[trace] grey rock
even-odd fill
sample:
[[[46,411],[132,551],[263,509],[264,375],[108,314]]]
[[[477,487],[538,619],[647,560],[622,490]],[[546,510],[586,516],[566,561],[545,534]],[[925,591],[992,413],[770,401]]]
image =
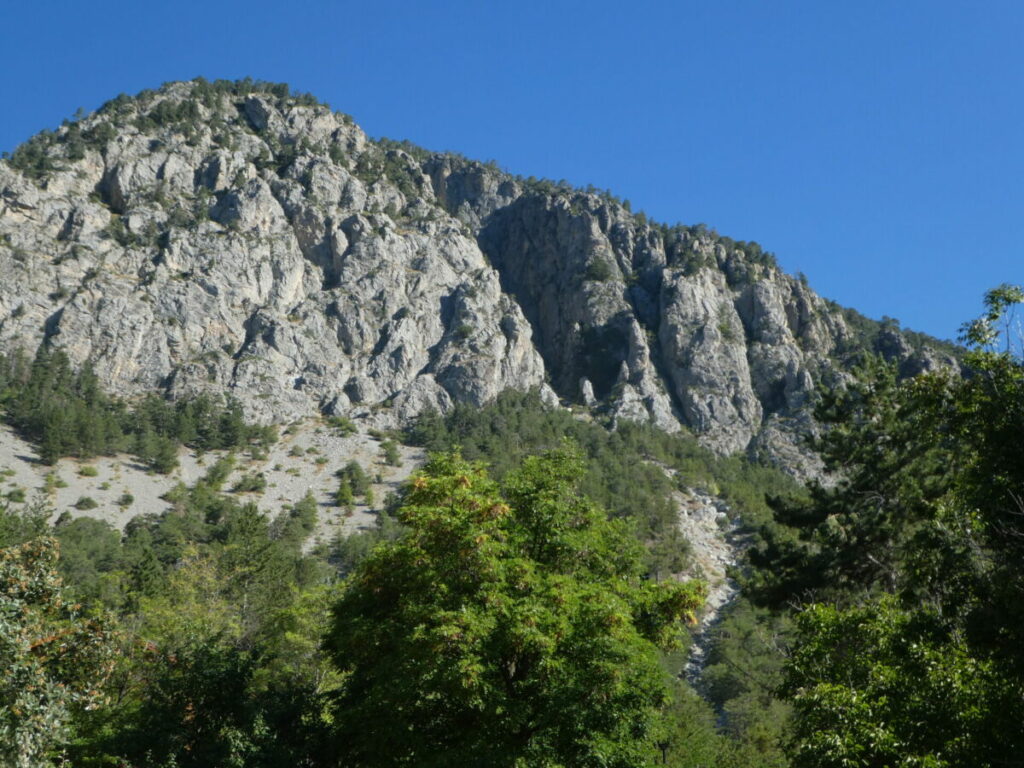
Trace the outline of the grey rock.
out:
[[[580,393],[583,403],[589,407],[593,407],[598,403],[594,395],[593,387],[590,381],[586,377],[582,377],[579,383]]]
[[[708,435],[710,444],[722,451],[730,453],[744,449],[761,424],[763,408],[754,391],[741,324],[722,273],[702,269],[695,277],[688,278],[678,273],[667,277],[663,299],[659,341],[669,363],[668,375],[687,420],[698,432]]]
[[[256,420],[281,422],[321,411],[358,416],[385,427],[404,424],[426,408],[448,409],[458,401],[482,406],[507,389],[538,389],[548,404],[579,402],[620,421],[650,422],[670,432],[688,428],[720,453],[744,451],[803,476],[819,471],[804,439],[817,429],[809,410],[817,390],[843,381],[847,364],[840,352],[856,342],[841,313],[754,249],[697,228],[671,230],[652,225],[606,196],[513,177],[490,165],[371,141],[347,118],[322,107],[264,94],[194,99],[194,84],[177,83],[81,121],[83,135],[104,127],[111,138],[94,141],[75,159],[68,157],[61,128],[48,150],[57,169],[35,180],[0,160],[0,351],[32,350],[45,339],[66,350],[76,364],[91,360],[103,386],[126,397],[157,389],[175,398],[200,392],[233,393]],[[881,328],[875,346],[910,374],[957,364],[950,355],[911,344],[896,328]],[[152,116],[190,106],[193,116],[174,124]]]

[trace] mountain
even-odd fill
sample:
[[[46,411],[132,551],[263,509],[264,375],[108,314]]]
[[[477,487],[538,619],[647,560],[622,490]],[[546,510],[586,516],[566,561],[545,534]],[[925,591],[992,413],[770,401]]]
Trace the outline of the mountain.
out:
[[[980,529],[981,514],[1017,514],[1013,479],[1021,369],[1009,355],[964,350],[822,299],[802,276],[787,276],[757,243],[735,241],[703,226],[657,224],[609,192],[511,175],[494,165],[365,135],[348,117],[280,84],[195,80],[112,100],[95,113],[38,135],[0,163],[0,567],[8,574],[6,643],[20,654],[0,688],[18,697],[0,755],[56,755],[77,764],[395,765],[394,748],[408,764],[449,762],[453,743],[487,760],[576,764],[621,749],[617,765],[784,765],[882,748],[886,765],[913,753],[989,765],[1012,751],[1020,709],[1017,658],[991,678],[1020,601],[1005,520]],[[587,693],[607,679],[623,679],[628,701],[647,696],[640,728]],[[836,484],[805,438],[820,431],[812,408],[826,392],[850,383],[827,411],[841,419],[816,445],[845,480]],[[411,702],[442,702],[416,722],[393,718],[396,687],[377,684],[395,671]],[[1003,285],[985,298],[990,311],[971,332],[981,339],[1022,292]],[[554,668],[601,670],[568,693],[548,698]],[[960,367],[963,359],[982,375],[900,381],[920,371]],[[677,620],[654,651],[652,616],[695,619],[687,635]],[[460,651],[477,643],[505,654],[479,664]],[[643,658],[646,684],[618,673]],[[617,573],[614,592],[563,588],[603,583]],[[643,629],[644,643],[602,633]],[[437,680],[452,681],[440,695],[421,693]],[[480,727],[481,700],[497,716]],[[640,590],[622,605],[622,583]],[[862,675],[883,684],[857,691]],[[870,602],[889,589],[900,601]],[[548,758],[555,741],[569,758]]]
[[[957,362],[952,347],[866,319],[816,295],[803,279],[786,275],[756,243],[736,242],[702,226],[661,226],[608,193],[513,176],[492,165],[367,136],[349,118],[279,84],[195,80],[115,99],[82,119],[36,136],[0,164],[0,351],[33,350],[44,341],[64,350],[76,365],[91,361],[102,388],[126,397],[156,390],[174,398],[205,392],[234,394],[253,420],[278,423],[317,413],[349,416],[375,427],[395,427],[428,408],[448,411],[454,403],[485,404],[505,390],[540,389],[547,402],[586,405],[614,420],[648,421],[667,431],[691,430],[718,453],[746,452],[802,476],[815,471],[802,439],[816,428],[809,409],[817,390],[842,382],[851,363],[870,350],[898,360],[907,374]]]

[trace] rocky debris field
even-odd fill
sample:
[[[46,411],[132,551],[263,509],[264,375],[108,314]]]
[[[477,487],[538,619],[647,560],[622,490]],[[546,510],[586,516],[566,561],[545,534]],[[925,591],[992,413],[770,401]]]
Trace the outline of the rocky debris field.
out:
[[[240,500],[254,502],[267,514],[274,515],[311,492],[320,504],[318,526],[309,544],[374,526],[376,508],[424,461],[422,451],[397,444],[400,466],[386,463],[381,438],[359,433],[342,437],[334,429],[313,419],[287,426],[280,440],[258,461],[239,453],[235,467],[223,485],[224,492],[235,493]],[[85,461],[63,459],[50,467],[39,462],[35,449],[6,427],[0,427],[0,498],[16,510],[40,503],[48,507],[54,520],[64,513],[100,518],[121,530],[136,515],[162,513],[170,504],[161,497],[179,483],[193,485],[223,453],[213,452],[200,456],[184,450],[179,454],[180,467],[168,476],[149,472],[129,456],[99,457]],[[335,504],[334,496],[340,482],[334,472],[355,460],[371,478],[375,506],[368,507],[357,498],[350,513]],[[260,492],[231,491],[240,478],[262,474],[267,486]]]
[[[698,678],[703,668],[709,641],[709,631],[720,617],[722,611],[739,593],[739,586],[729,575],[729,570],[740,562],[743,550],[749,544],[738,531],[739,522],[734,511],[722,500],[692,489],[687,493],[674,493],[679,510],[679,528],[690,544],[692,565],[686,576],[704,579],[708,586],[708,596],[697,625],[692,631],[693,641],[685,674],[692,682]]]

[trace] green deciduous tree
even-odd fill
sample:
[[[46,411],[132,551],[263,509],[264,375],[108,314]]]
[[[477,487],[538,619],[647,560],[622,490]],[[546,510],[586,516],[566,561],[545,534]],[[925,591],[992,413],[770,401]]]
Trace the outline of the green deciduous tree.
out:
[[[49,756],[69,736],[71,719],[76,711],[96,705],[101,697],[99,691],[111,669],[112,647],[109,633],[102,623],[82,616],[78,605],[68,601],[56,570],[57,546],[52,539],[41,538],[0,549],[0,763],[13,768],[34,768],[52,765]]]
[[[481,467],[454,454],[436,455],[414,480],[398,516],[409,532],[395,543],[381,545],[356,569],[335,609],[327,647],[344,676],[335,707],[335,744],[345,766],[642,766],[654,763],[659,715],[668,700],[656,648],[674,643],[682,620],[702,604],[703,588],[699,583],[655,583],[644,580],[640,547],[625,529],[577,492],[582,464],[572,452],[561,450],[529,459],[499,487]]]
[[[1020,685],[1011,683],[995,661],[973,650],[963,638],[950,634],[947,623],[933,609],[904,609],[890,596],[844,610],[822,605],[811,606],[797,617],[798,640],[787,663],[784,689],[794,702],[795,712],[790,750],[794,768],[846,768],[850,766],[892,766],[896,768],[1020,765]]]

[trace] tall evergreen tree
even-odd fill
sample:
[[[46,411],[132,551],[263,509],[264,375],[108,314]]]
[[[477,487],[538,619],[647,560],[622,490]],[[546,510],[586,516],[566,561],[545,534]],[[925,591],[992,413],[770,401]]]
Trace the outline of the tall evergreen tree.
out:
[[[831,466],[841,471],[837,486],[817,489],[810,504],[784,509],[784,528],[775,530],[753,557],[763,567],[753,593],[765,600],[827,598],[831,605],[811,604],[797,618],[798,631],[786,666],[784,687],[797,709],[790,750],[795,766],[823,768],[857,765],[983,768],[1024,764],[1024,629],[1024,466],[1019,445],[1024,429],[1024,364],[1019,356],[993,347],[1004,340],[997,326],[1024,292],[1014,286],[1001,286],[986,295],[987,314],[965,328],[970,375],[961,378],[941,370],[899,383],[888,369],[875,369],[839,397],[838,420],[826,440]]]

